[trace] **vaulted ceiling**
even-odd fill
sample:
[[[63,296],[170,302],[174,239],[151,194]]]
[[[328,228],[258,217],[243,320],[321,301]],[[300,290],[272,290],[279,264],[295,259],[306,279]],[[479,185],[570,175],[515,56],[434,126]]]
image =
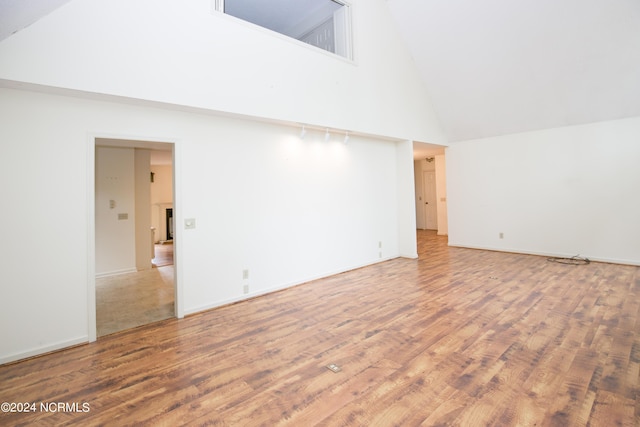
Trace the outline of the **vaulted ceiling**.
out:
[[[422,75],[447,137],[450,142],[570,125],[640,116],[640,0],[387,0],[389,7]]]
[[[640,0],[385,0],[422,76],[449,142],[637,116],[640,116]],[[29,25],[69,0],[0,0],[0,40]]]
[[[8,37],[12,34],[30,25],[70,0],[0,0],[0,41]]]

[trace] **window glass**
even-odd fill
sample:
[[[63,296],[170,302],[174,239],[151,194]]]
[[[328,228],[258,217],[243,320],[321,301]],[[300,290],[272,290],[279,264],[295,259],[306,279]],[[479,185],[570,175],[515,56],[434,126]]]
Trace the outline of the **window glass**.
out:
[[[217,8],[227,14],[233,16],[336,54],[351,59],[350,21],[349,8],[346,4],[331,0],[219,0]]]

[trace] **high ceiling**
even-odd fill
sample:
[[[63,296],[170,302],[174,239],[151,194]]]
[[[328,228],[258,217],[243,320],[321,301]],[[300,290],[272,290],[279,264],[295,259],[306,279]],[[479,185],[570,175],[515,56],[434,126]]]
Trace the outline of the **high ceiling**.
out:
[[[422,76],[447,137],[450,142],[636,116],[640,116],[640,0],[386,0],[390,10]],[[0,0],[0,40],[29,25],[69,0]]]
[[[12,34],[28,26],[70,0],[0,0],[0,41],[6,38]]]
[[[640,116],[640,0],[387,0],[390,9],[423,77],[435,108],[450,142],[636,116]]]

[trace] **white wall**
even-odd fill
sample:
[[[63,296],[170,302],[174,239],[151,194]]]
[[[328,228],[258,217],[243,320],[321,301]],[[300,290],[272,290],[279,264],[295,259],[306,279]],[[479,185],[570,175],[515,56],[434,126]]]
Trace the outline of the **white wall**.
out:
[[[211,0],[111,0],[73,0],[29,27],[0,42],[0,78],[13,82],[27,83],[131,98],[292,122],[298,122],[408,140],[436,143],[445,142],[414,62],[399,36],[385,0],[353,0],[355,62],[349,61],[281,35],[245,23],[233,17],[212,12]]]
[[[176,205],[178,280],[178,314],[188,313],[400,255],[414,256],[415,242],[409,140],[436,143],[445,141],[412,59],[397,34],[384,0],[353,0],[355,58],[352,62],[246,24],[227,16],[212,12],[209,0],[147,0],[125,1],[73,0],[0,43],[0,178],[13,184],[4,197],[1,223],[10,225],[0,259],[7,260],[6,284],[0,287],[0,299],[9,307],[0,313],[1,324],[17,325],[0,336],[0,363],[84,341],[93,335],[86,317],[92,317],[93,294],[86,292],[93,272],[92,220],[87,214],[93,207],[93,136],[176,142]],[[299,140],[300,127],[286,127],[292,122],[351,131],[348,147],[335,140],[325,144],[323,135],[311,129],[303,142]],[[242,270],[249,270],[249,294],[242,293]],[[196,218],[196,230],[181,230],[184,218]],[[57,242],[57,250],[52,254],[42,242]],[[37,259],[39,269],[30,268]]]
[[[150,150],[141,148],[134,148],[135,198],[135,254],[136,268],[138,271],[147,270],[152,268],[152,248],[151,221],[150,172]]]
[[[397,196],[396,205],[397,209],[398,239],[399,244],[398,248],[400,256],[408,258],[418,258],[417,247],[415,202],[414,171],[412,166],[413,160],[413,145],[412,141],[404,141],[396,143],[396,186]],[[380,256],[388,255],[386,246],[384,246]],[[392,245],[391,250],[393,254],[394,248]]]
[[[345,147],[340,136],[329,143],[324,143],[324,133],[310,131],[301,142],[298,128],[285,128],[242,121],[230,122],[216,129],[204,127],[201,134],[193,135],[194,146],[183,145],[182,160],[190,168],[183,173],[182,196],[185,202],[180,210],[183,217],[196,219],[197,229],[183,232],[183,269],[185,288],[185,313],[194,312],[241,296],[242,270],[249,270],[250,293],[258,293],[309,280],[380,260],[377,242],[383,242],[385,260],[399,255],[396,145],[391,143],[353,137]]]
[[[325,143],[323,133],[311,131],[300,141],[298,128],[250,121],[0,88],[0,178],[5,184],[0,222],[13,225],[4,231],[0,257],[3,261],[3,280],[0,289],[0,324],[13,326],[0,329],[0,363],[89,340],[91,256],[91,218],[87,215],[93,202],[93,137],[176,141],[176,189],[177,255],[183,288],[180,309],[188,313],[405,254],[412,255],[412,241],[404,241],[415,229],[412,200],[410,143],[396,143],[353,135],[346,146],[339,136]],[[242,270],[249,269],[250,294],[243,294]],[[196,218],[196,229],[182,230],[184,218]],[[382,241],[383,257],[379,255],[378,243]]]
[[[451,245],[550,255],[571,256],[578,254],[591,259],[640,265],[640,143],[640,117],[629,119],[552,129],[456,143],[446,149],[449,221],[449,241]],[[498,239],[502,231],[504,238]]]
[[[435,155],[436,192],[437,206],[438,235],[448,235],[448,214],[447,195],[446,172],[446,157],[443,153],[442,155]]]
[[[96,247],[96,275],[103,276],[136,271],[136,244],[135,240],[136,224],[136,208],[134,152],[133,148],[96,147],[96,193],[95,197]],[[120,214],[127,214],[127,219],[119,219]],[[110,205],[112,200],[114,205]]]

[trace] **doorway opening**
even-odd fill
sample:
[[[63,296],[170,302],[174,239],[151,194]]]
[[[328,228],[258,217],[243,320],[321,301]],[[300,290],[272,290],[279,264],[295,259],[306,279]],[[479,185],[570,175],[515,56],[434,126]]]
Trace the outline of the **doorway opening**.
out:
[[[176,316],[176,281],[173,245],[174,173],[174,143],[95,138],[95,304],[96,338]],[[170,225],[163,224],[170,218],[162,216],[167,210],[171,210]]]
[[[173,209],[171,208],[167,208],[166,211],[165,215],[166,221],[166,230],[167,240],[173,240]]]
[[[444,147],[424,143],[414,142],[414,182],[415,194],[416,226],[417,230],[436,230],[438,235],[448,235],[446,165],[446,155]]]

